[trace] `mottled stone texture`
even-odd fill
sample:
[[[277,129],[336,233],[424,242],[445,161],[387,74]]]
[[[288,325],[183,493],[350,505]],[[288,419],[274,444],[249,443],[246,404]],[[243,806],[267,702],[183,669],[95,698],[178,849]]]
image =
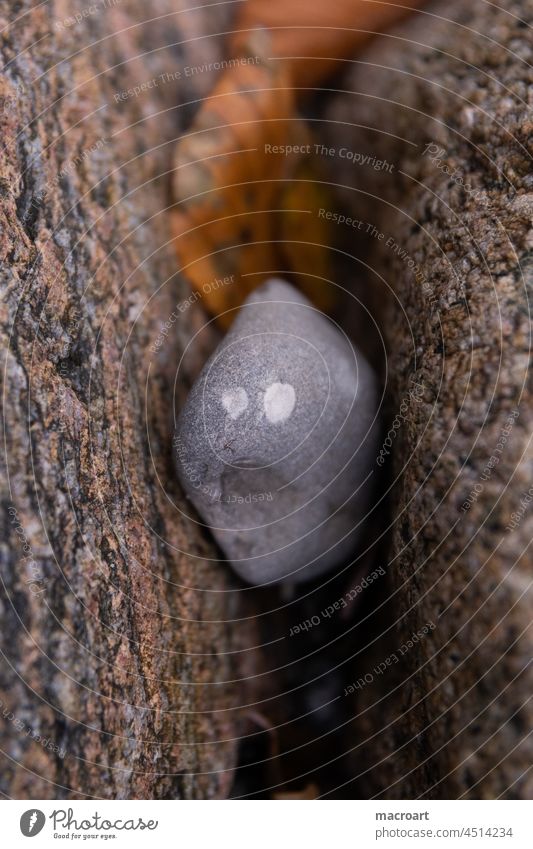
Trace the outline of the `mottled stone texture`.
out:
[[[247,614],[226,570],[217,567],[213,550],[194,524],[179,514],[183,498],[174,481],[170,453],[173,412],[173,369],[189,328],[199,323],[194,309],[156,345],[160,328],[185,293],[183,283],[172,279],[176,264],[168,239],[166,209],[172,145],[194,106],[174,107],[196,99],[213,85],[214,74],[184,75],[185,66],[219,59],[220,41],[207,36],[224,28],[219,11],[180,14],[180,3],[108,2],[76,23],[72,4],[3,4],[2,22],[0,229],[5,463],[2,477],[1,714],[1,790],[10,797],[206,798],[227,795],[235,759],[243,686],[226,684],[248,674],[238,648],[256,643],[246,619],[228,627],[225,621]],[[175,75],[156,86],[120,101],[115,94],[165,73]]]
[[[161,336],[160,327],[186,292],[174,274],[166,223],[171,145],[214,80],[213,72],[187,76],[183,69],[218,58],[227,14],[226,6],[181,15],[181,3],[127,0],[72,23],[73,4],[4,4],[2,13],[1,140],[0,228],[5,446],[9,462],[2,489],[2,572],[1,791],[13,797],[211,797],[227,794],[236,747],[233,741],[240,729],[232,705],[257,702],[228,682],[260,669],[256,653],[238,648],[257,645],[241,596],[231,592],[229,572],[210,562],[213,552],[194,524],[183,519],[170,459],[174,374],[170,366],[202,320],[195,304]],[[335,124],[312,124],[322,141],[389,160],[389,171],[327,156],[332,181],[344,185],[346,211],[384,232],[384,238],[338,225],[331,237],[349,236],[346,250],[360,259],[342,279],[367,303],[387,335],[390,422],[415,384],[423,386],[395,433],[389,585],[374,583],[388,611],[363,640],[343,625],[342,673],[347,683],[369,671],[373,682],[334,702],[337,748],[327,743],[314,762],[330,762],[328,787],[359,796],[531,796],[530,679],[523,671],[531,656],[528,552],[533,513],[524,496],[531,484],[528,286],[531,282],[531,81],[530,2],[509,2],[504,12],[494,5],[454,1],[427,11],[401,31],[386,37],[344,79],[327,115]],[[282,670],[277,642],[269,660],[278,677],[282,716],[297,701],[293,676],[316,676],[317,658],[305,659]],[[364,313],[352,317],[356,343],[381,366],[378,338]],[[386,661],[428,622],[436,625],[395,663]],[[126,91],[161,74],[171,75],[137,96]],[[352,750],[350,769],[337,770],[336,753]],[[182,399],[197,365],[189,359],[190,374],[175,385]],[[290,724],[290,749],[305,728]],[[427,143],[443,147],[441,156],[423,155]],[[311,705],[330,699],[313,689]],[[366,613],[370,598],[365,590],[358,607]],[[301,759],[292,774],[309,774]],[[337,667],[329,654],[319,669]],[[341,708],[356,717],[346,727]],[[289,625],[305,618],[290,611]],[[401,249],[385,246],[391,236]]]
[[[531,33],[523,22],[533,20],[533,3],[515,0],[502,9],[492,4],[455,2],[427,7],[421,17],[381,40],[342,80],[339,87],[353,93],[338,95],[328,111],[328,143],[387,160],[392,169],[355,165],[339,158],[331,161],[333,180],[347,187],[342,194],[350,214],[376,227],[383,237],[363,228],[353,232],[349,249],[370,265],[358,288],[379,317],[387,339],[391,421],[414,381],[424,387],[421,403],[411,403],[395,435],[392,478],[393,530],[388,587],[395,624],[369,651],[359,676],[388,658],[428,621],[437,626],[370,683],[354,689],[356,718],[351,733],[358,794],[387,797],[531,797],[533,790],[530,768],[533,756],[530,661],[532,653],[529,543],[533,527],[530,438],[532,427],[529,294],[532,281],[533,213],[531,70]]]
[[[364,527],[366,513],[375,489],[375,457],[379,430],[377,381],[369,365],[344,334],[288,282],[273,277],[247,297],[234,324],[203,369],[178,420],[174,441],[176,466],[182,485],[237,574],[251,584],[261,586],[284,581],[292,587],[345,566],[357,550]]]

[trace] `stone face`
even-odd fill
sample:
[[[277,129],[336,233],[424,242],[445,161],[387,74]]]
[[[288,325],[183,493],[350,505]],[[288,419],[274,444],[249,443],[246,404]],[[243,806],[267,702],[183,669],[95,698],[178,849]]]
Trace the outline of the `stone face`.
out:
[[[186,492],[237,573],[249,583],[302,582],[346,562],[355,549],[373,485],[377,426],[378,389],[373,371],[343,333],[291,286],[280,280],[270,280],[248,298],[228,334],[203,369],[178,420],[174,443],[178,475]]]

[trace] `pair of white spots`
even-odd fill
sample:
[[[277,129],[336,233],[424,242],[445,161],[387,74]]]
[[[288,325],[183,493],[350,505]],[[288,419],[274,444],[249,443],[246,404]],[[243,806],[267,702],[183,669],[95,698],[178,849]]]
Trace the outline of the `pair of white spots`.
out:
[[[273,424],[278,424],[287,420],[291,415],[294,409],[296,401],[296,394],[293,386],[287,383],[273,382],[266,390],[263,396],[263,410],[269,422]],[[221,400],[226,413],[234,420],[238,419],[246,410],[250,404],[248,394],[242,386],[223,392]]]

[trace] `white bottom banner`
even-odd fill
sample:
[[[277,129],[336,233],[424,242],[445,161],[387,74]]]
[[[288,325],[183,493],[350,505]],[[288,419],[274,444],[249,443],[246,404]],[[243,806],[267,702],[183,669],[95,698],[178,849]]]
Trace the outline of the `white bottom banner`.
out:
[[[67,843],[132,847],[180,845],[202,849],[286,849],[291,846],[318,849],[335,844],[344,848],[365,849],[370,846],[419,848],[440,847],[511,847],[531,849],[533,842],[531,821],[533,810],[531,802],[505,801],[382,802],[376,801],[272,801],[52,801],[46,800],[33,802],[9,801],[4,802],[1,844],[8,849],[21,846],[48,847]]]

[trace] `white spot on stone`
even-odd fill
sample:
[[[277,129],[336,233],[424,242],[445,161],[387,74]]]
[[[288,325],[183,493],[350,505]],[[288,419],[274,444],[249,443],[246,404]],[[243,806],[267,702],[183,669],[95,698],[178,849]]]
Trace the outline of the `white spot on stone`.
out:
[[[235,421],[248,407],[248,396],[246,390],[242,387],[238,387],[223,393],[221,400],[224,408],[228,415]]]
[[[284,421],[289,418],[293,411],[295,405],[296,397],[295,391],[292,385],[275,382],[268,387],[265,393],[263,403],[266,416],[271,423],[276,424]]]

